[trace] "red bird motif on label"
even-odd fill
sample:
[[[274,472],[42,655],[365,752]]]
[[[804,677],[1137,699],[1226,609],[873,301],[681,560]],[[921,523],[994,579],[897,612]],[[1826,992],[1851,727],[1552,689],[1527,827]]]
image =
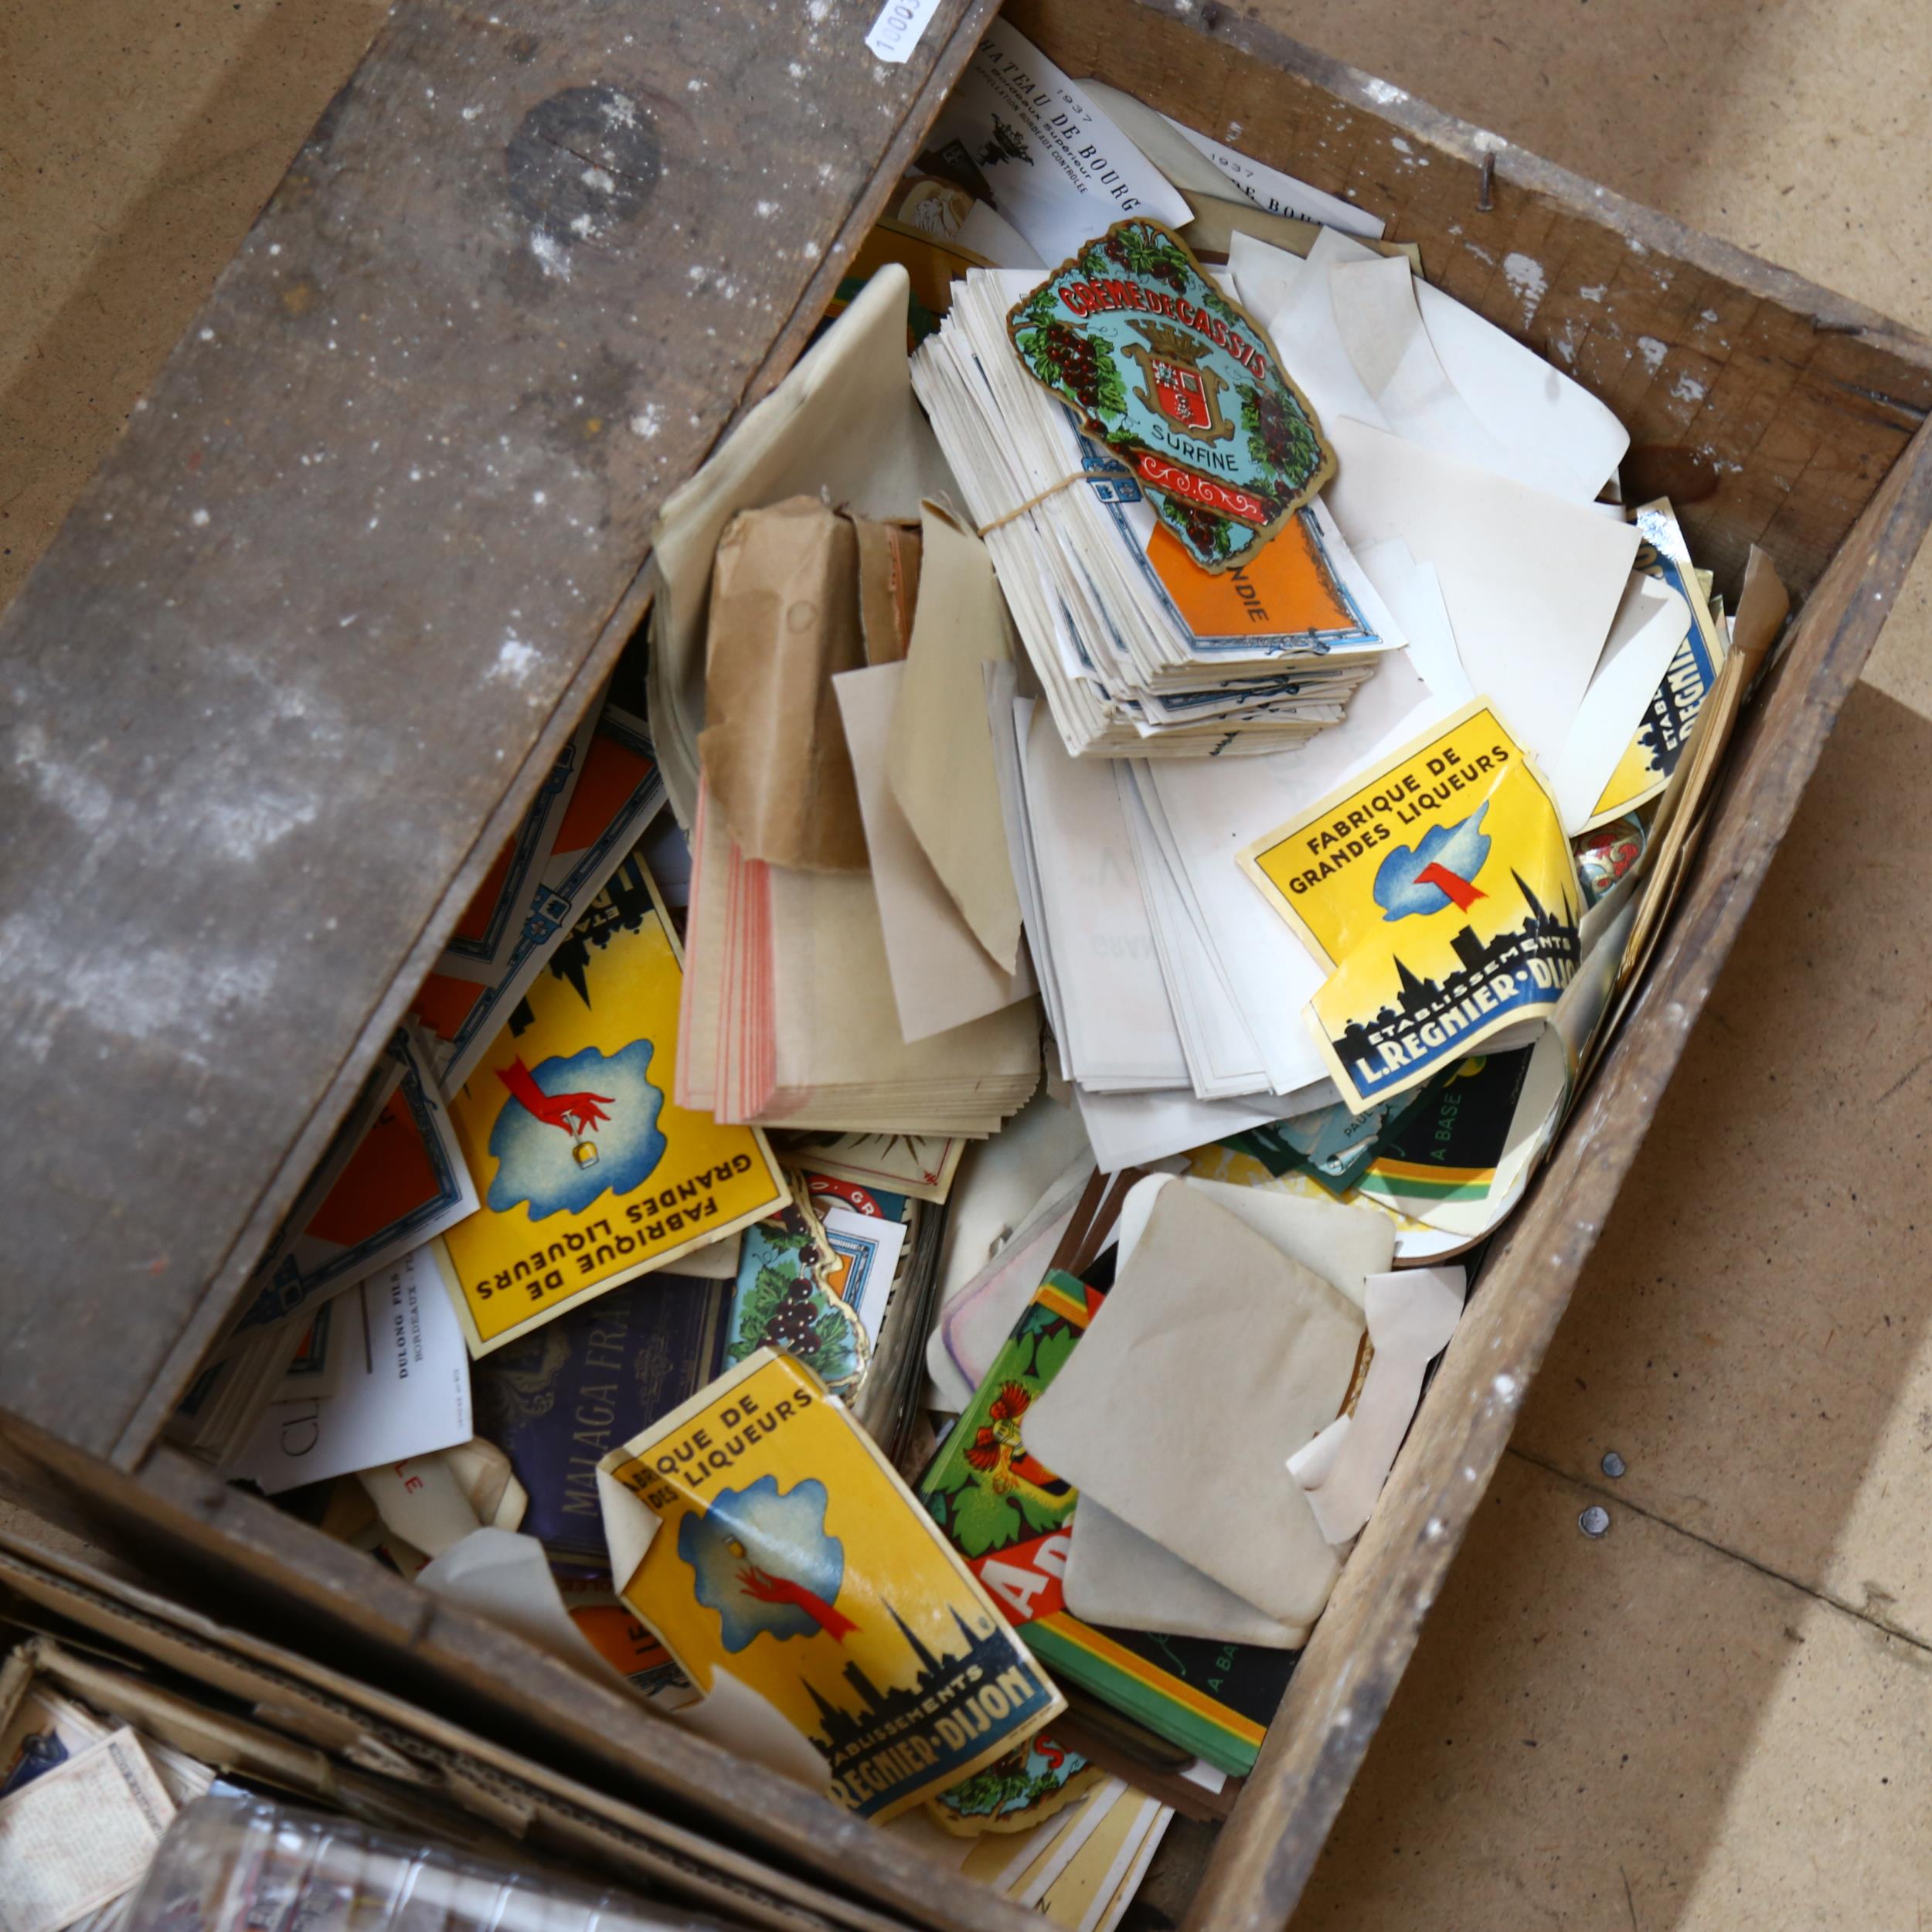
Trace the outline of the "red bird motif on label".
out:
[[[1488,896],[1483,889],[1446,869],[1438,862],[1433,862],[1422,867],[1415,875],[1417,883],[1435,886],[1461,910],[1467,911],[1475,901]]]
[[[610,1119],[607,1109],[613,1098],[582,1090],[550,1096],[541,1090],[519,1055],[507,1069],[496,1069],[498,1077],[525,1109],[536,1118],[575,1137]]]
[[[801,1611],[836,1641],[842,1642],[846,1634],[859,1628],[855,1623],[812,1591],[792,1579],[775,1577],[753,1564],[738,1571],[737,1580],[747,1594],[762,1603],[791,1605]]]

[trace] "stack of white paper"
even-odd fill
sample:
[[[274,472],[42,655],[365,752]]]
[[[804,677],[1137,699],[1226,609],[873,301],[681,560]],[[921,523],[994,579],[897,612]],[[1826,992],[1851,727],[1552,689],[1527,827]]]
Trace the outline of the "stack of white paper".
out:
[[[1631,570],[1633,532],[1591,501],[1623,454],[1626,434],[1600,404],[1501,331],[1344,236],[1325,233],[1305,262],[1250,242],[1233,255],[1239,291],[1259,310],[1270,313],[1284,364],[1304,389],[1338,450],[1338,472],[1325,493],[1361,571],[1407,641],[1352,699],[1345,721],[1298,749],[1238,762],[1135,760],[1123,766],[1121,812],[1148,944],[1159,968],[1190,1096],[1200,1104],[1275,1096],[1281,1114],[1323,1104],[1332,1094],[1302,1010],[1326,972],[1234,869],[1233,856],[1255,825],[1280,824],[1478,694],[1489,696],[1550,774],[1567,825],[1580,828],[1635,726],[1683,626],[1675,594]],[[1069,1074],[1087,1087],[1077,1053]]]
[[[1628,448],[1628,434],[1607,408],[1533,352],[1462,304],[1344,234],[1325,230],[1304,260],[1240,236],[1230,259],[1238,293],[1265,321],[1271,340],[1336,444],[1338,468],[1325,498],[1343,533],[1414,640],[1418,620],[1372,564],[1393,543],[1410,563],[1432,567],[1472,694],[1484,696],[1546,771],[1572,833],[1582,830],[1684,632],[1681,598],[1631,572],[1637,536],[1614,509],[1595,502]]]
[[[1232,1068],[1219,1078],[1197,1077],[1190,1043],[1207,1023],[1213,981],[1180,979],[1201,954],[1165,899],[1165,876],[1143,857],[1134,766],[1071,757],[1034,700],[1011,696],[1011,679],[995,685],[988,702],[1012,725],[1002,747],[1002,779],[1024,925],[1063,1079],[1072,1087],[1097,1163],[1108,1172],[1165,1157],[1251,1128],[1317,1103],[1306,1093],[1277,1093],[1239,1032],[1220,1017]],[[1269,942],[1279,941],[1291,961],[1307,957],[1229,860],[1229,882],[1250,901]],[[1223,774],[1223,766],[1177,762],[1158,769]],[[1318,1100],[1333,1097],[1317,1065]],[[1172,975],[1162,948],[1181,945]],[[1283,1005],[1281,1019],[1298,1026],[1294,1008]],[[1276,762],[1249,759],[1241,770]]]

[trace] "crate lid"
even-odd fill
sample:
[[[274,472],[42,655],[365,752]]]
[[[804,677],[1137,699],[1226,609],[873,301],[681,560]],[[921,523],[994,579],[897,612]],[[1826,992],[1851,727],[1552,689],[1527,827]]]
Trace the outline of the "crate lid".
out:
[[[297,159],[0,626],[9,757],[0,763],[0,1130],[9,1230],[0,1406],[79,1447],[131,1464],[151,1443],[438,946],[638,616],[638,573],[655,507],[798,352],[836,287],[838,268],[977,43],[991,0],[938,0],[915,39],[878,0],[559,10],[514,3],[487,14],[404,0]]]

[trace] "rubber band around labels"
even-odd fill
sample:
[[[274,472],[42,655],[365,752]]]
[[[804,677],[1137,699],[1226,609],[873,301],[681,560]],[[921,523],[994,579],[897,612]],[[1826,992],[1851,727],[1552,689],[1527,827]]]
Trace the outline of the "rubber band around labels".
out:
[[[1009,511],[984,524],[975,526],[976,534],[982,539],[1038,506],[1049,498],[1073,484],[1089,480],[1089,473],[1083,471],[1066,475]]]

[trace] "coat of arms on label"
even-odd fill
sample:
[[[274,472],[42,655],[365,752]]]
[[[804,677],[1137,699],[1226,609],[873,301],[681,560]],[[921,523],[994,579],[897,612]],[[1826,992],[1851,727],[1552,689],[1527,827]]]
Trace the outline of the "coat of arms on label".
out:
[[[1089,243],[1009,314],[1009,332],[1028,372],[1081,414],[1088,428],[1126,461],[1191,557],[1210,573],[1242,563],[1322,486],[1335,464],[1311,406],[1285,374],[1264,334],[1212,284],[1186,247],[1158,223],[1132,218]]]

